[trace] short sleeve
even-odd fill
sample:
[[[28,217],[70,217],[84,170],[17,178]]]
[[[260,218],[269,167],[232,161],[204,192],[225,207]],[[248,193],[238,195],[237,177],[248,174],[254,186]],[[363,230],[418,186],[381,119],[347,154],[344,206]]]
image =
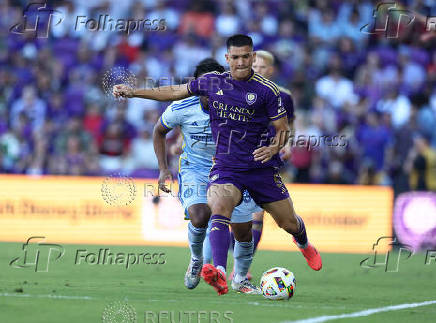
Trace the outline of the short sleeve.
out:
[[[283,105],[282,99],[280,95],[279,89],[275,86],[268,86],[267,90],[266,91],[266,105],[268,117],[272,120],[276,120],[286,116],[286,111]]]
[[[288,117],[288,120],[291,120],[295,118],[294,110],[294,106],[292,96],[286,93],[280,92],[282,93],[281,98],[282,96],[282,103],[284,107]]]
[[[192,80],[188,83],[188,89],[189,93],[198,96],[207,96],[208,93],[210,89],[215,86],[215,83],[213,78],[218,76],[216,75],[220,73],[213,72],[209,72],[211,73],[206,73],[196,79]]]
[[[167,129],[171,129],[179,125],[180,125],[181,122],[180,109],[176,109],[180,103],[174,102],[170,104],[162,114],[160,118],[160,121],[163,127]]]

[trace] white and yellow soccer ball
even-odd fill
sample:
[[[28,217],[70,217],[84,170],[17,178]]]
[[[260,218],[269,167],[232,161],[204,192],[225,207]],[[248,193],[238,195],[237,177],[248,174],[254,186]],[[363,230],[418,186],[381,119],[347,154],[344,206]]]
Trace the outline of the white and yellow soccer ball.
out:
[[[260,285],[261,290],[264,297],[271,300],[287,300],[293,297],[295,290],[296,286],[296,282],[294,274],[286,268],[278,267],[274,267],[264,272],[261,278]]]

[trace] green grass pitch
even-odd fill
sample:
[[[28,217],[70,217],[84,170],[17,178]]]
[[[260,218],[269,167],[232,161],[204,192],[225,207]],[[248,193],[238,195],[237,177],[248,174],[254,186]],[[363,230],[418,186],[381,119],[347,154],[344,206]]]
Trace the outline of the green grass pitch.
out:
[[[243,295],[230,291],[227,295],[219,296],[203,281],[195,290],[187,290],[183,284],[183,278],[188,262],[189,252],[188,248],[135,246],[63,245],[65,252],[62,258],[49,263],[48,272],[35,272],[35,268],[14,268],[10,264],[11,260],[22,255],[22,243],[0,243],[0,323],[42,322],[102,322],[102,314],[105,310],[117,308],[114,302],[129,305],[136,313],[136,322],[276,322],[290,321],[327,315],[337,315],[393,305],[436,300],[436,262],[425,265],[425,254],[417,254],[399,263],[399,272],[385,272],[383,268],[367,269],[359,267],[360,261],[369,255],[332,254],[323,253],[324,268],[319,272],[314,272],[307,265],[301,254],[294,252],[257,251],[251,270],[257,284],[262,272],[274,266],[286,267],[295,273],[297,282],[296,293],[290,301],[270,301],[258,295]],[[165,265],[138,264],[126,269],[124,265],[74,264],[77,249],[98,253],[99,248],[109,248],[111,253],[165,253]],[[365,317],[341,319],[334,322],[436,322],[436,304],[380,313]],[[123,322],[121,313],[106,322]],[[231,254],[229,254],[229,269],[231,265]]]

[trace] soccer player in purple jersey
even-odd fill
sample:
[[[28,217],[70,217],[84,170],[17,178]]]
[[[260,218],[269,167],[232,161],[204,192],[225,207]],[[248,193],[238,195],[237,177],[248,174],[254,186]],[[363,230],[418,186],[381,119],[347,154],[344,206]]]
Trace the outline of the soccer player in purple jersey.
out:
[[[321,257],[315,248],[308,242],[304,222],[295,212],[288,192],[271,160],[287,142],[290,131],[285,109],[282,104],[279,90],[274,83],[254,72],[252,66],[255,55],[251,38],[245,35],[234,35],[227,40],[227,49],[226,58],[231,72],[221,73],[208,73],[199,78],[178,86],[166,86],[155,89],[133,89],[125,85],[115,85],[113,91],[114,97],[138,97],[162,101],[179,100],[193,95],[208,96],[209,110],[212,131],[216,145],[215,163],[210,173],[210,185],[208,191],[208,203],[212,211],[210,240],[212,247],[214,266],[209,264],[204,265],[201,274],[204,280],[220,294],[225,294],[228,290],[226,278],[227,253],[230,241],[226,238],[229,232],[228,223],[234,208],[241,202],[242,193],[246,188],[255,202],[270,214],[281,228],[293,235],[295,241],[312,269],[320,270],[322,266]],[[245,230],[235,231],[236,242],[251,242],[251,226]],[[271,122],[277,132],[269,145],[265,145],[264,136]]]
[[[255,72],[268,79],[271,79],[274,73],[274,64],[275,62],[273,54],[267,51],[259,50],[254,53],[256,53],[256,57],[253,63],[252,67]],[[295,118],[293,100],[290,91],[284,88],[279,86],[280,96],[282,100],[283,107],[285,108],[291,132],[293,134],[294,126],[294,122]],[[253,213],[253,224],[252,229],[254,244],[254,251],[256,251],[259,241],[260,241],[263,229],[263,225],[264,209],[263,211]],[[282,167],[282,162],[278,153],[272,158],[277,162],[276,167]],[[288,147],[284,147],[280,152],[280,156],[283,153],[286,157],[289,153],[287,151]]]

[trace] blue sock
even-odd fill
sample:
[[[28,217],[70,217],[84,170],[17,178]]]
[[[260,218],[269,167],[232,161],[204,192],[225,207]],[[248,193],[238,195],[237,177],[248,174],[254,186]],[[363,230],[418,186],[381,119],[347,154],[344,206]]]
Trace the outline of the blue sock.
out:
[[[254,244],[253,239],[249,242],[240,242],[235,239],[234,256],[235,264],[234,269],[235,267],[235,281],[238,282],[242,281],[246,276],[248,272],[250,266],[252,262],[253,256]]]
[[[203,248],[203,242],[205,238],[206,234],[206,228],[197,228],[193,226],[191,222],[189,222],[188,227],[188,237],[189,245],[191,252],[191,257],[198,260],[202,258]]]
[[[211,263],[212,259],[212,250],[209,238],[210,230],[211,229],[210,222],[208,228],[206,232],[206,236],[204,240],[203,247],[203,262],[204,264],[208,264]]]

